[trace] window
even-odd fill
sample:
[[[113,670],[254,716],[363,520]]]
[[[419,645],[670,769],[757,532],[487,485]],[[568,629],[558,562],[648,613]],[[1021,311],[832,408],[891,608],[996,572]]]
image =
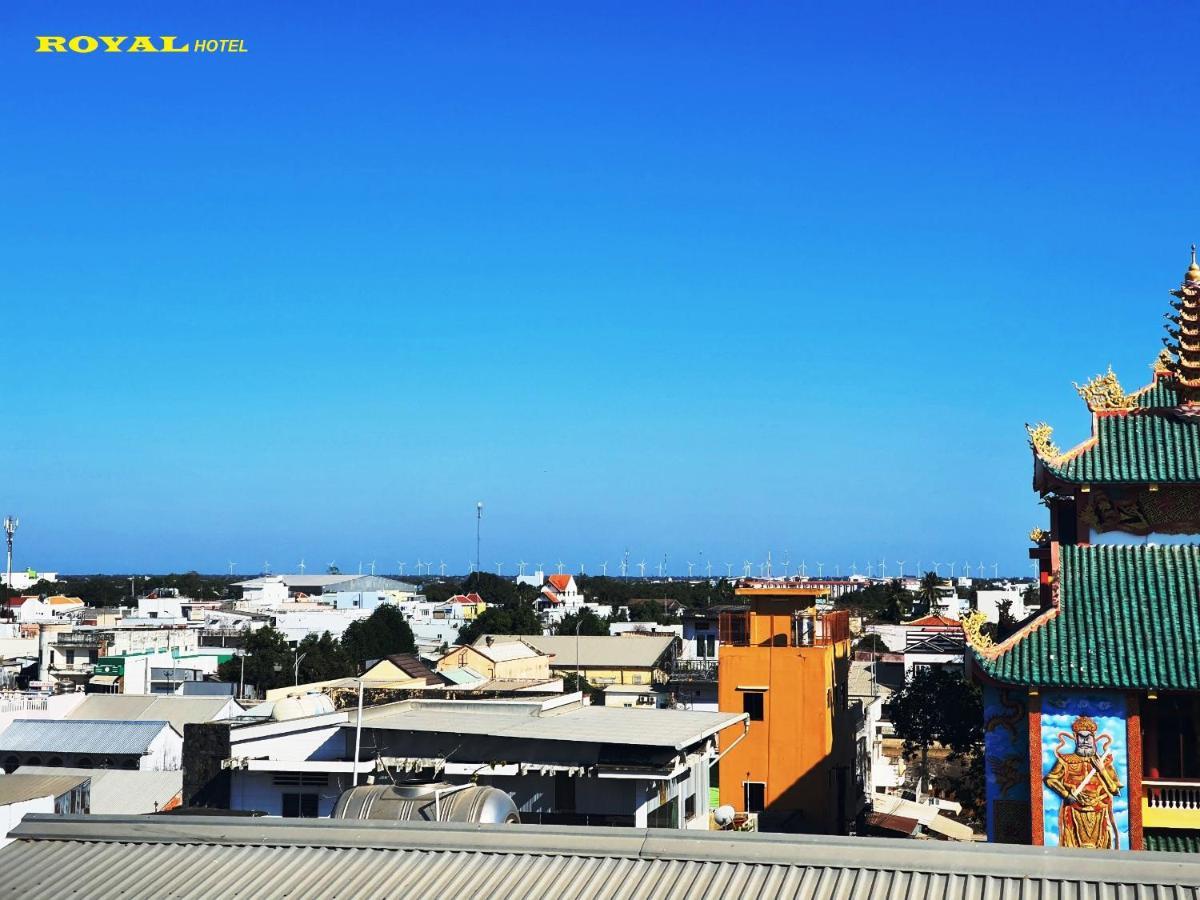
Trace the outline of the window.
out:
[[[764,693],[755,691],[743,691],[743,711],[748,714],[751,721],[762,721],[764,718]]]
[[[318,815],[318,801],[319,795],[314,793],[284,793],[282,797],[282,816],[292,818],[302,817],[315,819]]]
[[[754,813],[762,812],[765,806],[765,783],[761,782],[744,782],[745,812]]]

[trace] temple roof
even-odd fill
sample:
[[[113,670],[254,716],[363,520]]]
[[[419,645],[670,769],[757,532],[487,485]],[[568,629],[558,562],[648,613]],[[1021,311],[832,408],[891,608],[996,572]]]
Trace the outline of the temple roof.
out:
[[[965,623],[976,665],[995,680],[1026,686],[1200,691],[1200,545],[1104,545],[1090,546],[1064,545],[1061,549],[1058,606],[1039,615],[998,646],[987,646],[971,622]]]
[[[1096,416],[1094,436],[1066,453],[1060,453],[1046,441],[1040,447],[1034,442],[1038,460],[1045,470],[1066,483],[1200,483],[1200,422],[1174,416],[1169,412],[1149,408]],[[1150,389],[1156,393],[1146,401],[1167,398],[1169,387],[1155,385]]]

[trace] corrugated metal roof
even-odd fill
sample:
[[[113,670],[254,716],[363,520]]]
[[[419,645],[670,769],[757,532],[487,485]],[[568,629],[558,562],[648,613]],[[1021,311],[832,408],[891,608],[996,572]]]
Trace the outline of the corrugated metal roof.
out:
[[[57,817],[31,814],[11,835],[18,839],[0,851],[3,897],[63,897],[83,889],[89,897],[279,897],[302,898],[423,896],[597,898],[712,898],[803,897],[811,900],[944,897],[959,900],[1065,900],[1069,898],[1200,898],[1200,861],[1187,855],[957,845],[888,839],[787,836],[606,828],[177,817]]]
[[[652,668],[668,650],[676,638],[672,635],[646,634],[612,636],[544,636],[540,635],[494,636],[493,649],[504,641],[522,641],[542,653],[554,655],[553,668],[564,668],[576,665],[577,647],[580,666],[586,668],[629,668]],[[479,649],[489,636],[484,635],[474,643]]]
[[[22,772],[0,775],[0,806],[46,796],[57,797],[70,791],[88,779],[88,775],[74,775],[64,774],[64,770],[51,768],[47,774]]]
[[[66,716],[66,720],[153,721],[167,721],[182,735],[185,724],[212,721],[219,716],[232,699],[228,696],[208,697],[108,694],[92,694]]]
[[[532,704],[510,704],[482,703],[473,705],[463,701],[434,701],[414,700],[369,710],[364,713],[363,726],[368,728],[453,734],[474,734],[530,740],[546,740],[665,747],[682,749],[746,718],[746,714],[624,707],[576,706],[541,716],[531,713]]]
[[[70,767],[21,766],[15,774],[44,776],[56,773],[91,778],[90,811],[94,814],[138,814],[151,813],[163,808],[182,791],[182,771],[153,771],[110,769],[94,769]],[[0,776],[0,786],[5,779],[11,776]]]
[[[0,736],[0,752],[40,753],[103,754],[112,755],[145,753],[153,741],[164,729],[172,726],[166,721],[122,721],[17,719]]]

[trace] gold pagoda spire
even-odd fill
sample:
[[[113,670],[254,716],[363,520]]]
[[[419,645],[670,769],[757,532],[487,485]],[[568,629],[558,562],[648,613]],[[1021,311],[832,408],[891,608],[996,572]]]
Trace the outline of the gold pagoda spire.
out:
[[[1171,292],[1178,300],[1170,304],[1174,312],[1166,314],[1168,338],[1162,339],[1167,351],[1162,363],[1164,369],[1174,375],[1180,386],[1186,390],[1189,400],[1195,402],[1200,399],[1200,265],[1197,261],[1197,248],[1194,242],[1191,246],[1191,260],[1180,287]]]

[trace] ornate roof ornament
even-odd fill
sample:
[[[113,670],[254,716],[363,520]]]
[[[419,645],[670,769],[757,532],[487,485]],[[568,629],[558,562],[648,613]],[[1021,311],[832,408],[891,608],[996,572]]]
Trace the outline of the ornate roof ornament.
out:
[[[1075,382],[1074,386],[1091,411],[1118,410],[1126,410],[1135,407],[1136,400],[1124,391],[1110,364],[1106,373],[1094,377],[1082,386]]]
[[[1030,541],[1035,544],[1042,544],[1049,540],[1050,536],[1051,536],[1049,532],[1039,527],[1035,527],[1030,531],[1029,536]]]
[[[977,609],[969,612],[961,618],[961,625],[966,638],[969,644],[976,649],[984,650],[991,648],[994,644],[993,638],[982,632],[983,625],[987,624],[987,618],[985,614]]]
[[[1043,459],[1054,460],[1062,456],[1062,451],[1052,442],[1053,427],[1042,421],[1035,426],[1025,425],[1029,436],[1030,445],[1037,455]]]
[[[1174,360],[1172,354],[1168,349],[1164,348],[1160,352],[1154,363],[1150,364],[1155,375],[1170,375],[1173,371],[1173,364]]]

